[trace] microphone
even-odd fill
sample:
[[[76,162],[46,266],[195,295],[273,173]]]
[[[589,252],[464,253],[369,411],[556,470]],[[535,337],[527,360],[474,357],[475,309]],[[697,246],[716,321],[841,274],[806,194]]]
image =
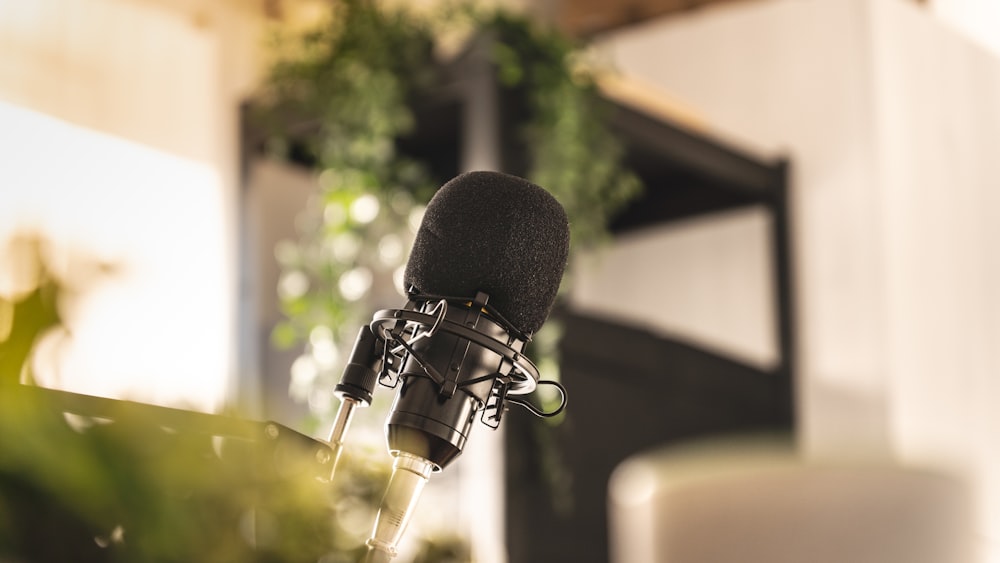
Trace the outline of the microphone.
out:
[[[380,344],[379,383],[399,388],[385,425],[388,450],[394,458],[393,470],[373,528],[366,562],[390,561],[416,505],[417,498],[432,473],[442,470],[461,454],[477,416],[495,430],[510,403],[517,404],[540,416],[553,416],[565,407],[566,391],[556,382],[540,381],[537,367],[523,354],[523,348],[550,315],[568,258],[569,230],[567,217],[561,205],[544,189],[522,178],[497,172],[471,172],[460,175],[443,185],[429,202],[403,275],[409,298],[404,308],[376,311],[369,329]],[[562,395],[562,404],[553,412],[543,413],[522,398],[541,384],[555,385]]]

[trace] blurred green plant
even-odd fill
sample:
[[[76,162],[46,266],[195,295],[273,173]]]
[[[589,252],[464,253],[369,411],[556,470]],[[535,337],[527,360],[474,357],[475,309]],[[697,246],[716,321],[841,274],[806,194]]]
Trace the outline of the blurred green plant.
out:
[[[24,287],[8,288],[8,295],[0,295],[0,386],[16,385],[23,378],[31,380],[30,365],[27,360],[36,342],[45,331],[61,323],[58,307],[58,286],[48,274],[42,263],[42,242],[35,236],[19,235],[12,238],[7,245],[6,254],[11,255],[7,277],[11,278],[11,285],[20,285]],[[21,277],[20,284],[12,282],[15,277]]]
[[[316,561],[345,562],[358,560],[388,475],[387,467],[359,458],[345,458],[334,480],[316,479],[316,455],[294,447],[280,455],[263,440],[241,432],[228,435],[181,431],[171,420],[202,416],[240,429],[257,427],[253,422],[183,411],[168,420],[160,415],[171,410],[97,398],[80,404],[100,405],[100,413],[69,409],[62,393],[28,385],[39,338],[61,325],[60,301],[67,284],[48,268],[39,237],[16,237],[9,246],[18,257],[4,278],[21,277],[21,288],[0,293],[0,560],[43,562],[71,561],[134,562],[246,561],[251,562]]]

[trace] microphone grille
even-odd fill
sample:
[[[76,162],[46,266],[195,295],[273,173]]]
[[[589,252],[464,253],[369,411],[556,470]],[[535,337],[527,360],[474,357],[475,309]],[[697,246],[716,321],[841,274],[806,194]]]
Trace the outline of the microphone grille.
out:
[[[567,261],[570,241],[568,220],[564,209],[548,191],[522,178],[498,172],[478,171],[460,175],[443,185],[429,202],[405,269],[404,283],[426,294],[473,297],[478,290],[490,295],[489,303],[522,333],[534,333],[542,326],[554,303]]]

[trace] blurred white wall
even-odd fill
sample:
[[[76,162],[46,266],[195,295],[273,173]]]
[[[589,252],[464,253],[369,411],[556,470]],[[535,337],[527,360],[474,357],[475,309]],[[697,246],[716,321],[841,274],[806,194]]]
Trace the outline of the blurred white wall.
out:
[[[84,364],[70,362],[58,368],[57,383],[72,390],[213,409],[232,396],[236,381],[237,240],[235,222],[239,144],[237,113],[240,94],[252,83],[256,58],[255,16],[239,2],[204,3],[175,0],[0,0],[0,144],[5,148],[0,169],[0,203],[4,236],[16,228],[37,228],[57,245],[112,261],[119,269],[107,286],[78,308],[82,316],[72,319],[75,343],[90,351]],[[96,386],[87,379],[114,380]]]
[[[996,32],[1000,24],[1000,4],[994,0],[926,0],[927,5],[938,18],[947,25],[952,27],[964,36],[1000,56],[1000,33]]]
[[[945,467],[971,480],[980,503],[977,526],[985,561],[1000,561],[1000,464],[995,443],[1000,427],[1000,410],[991,404],[1000,394],[1000,301],[994,289],[1000,281],[1000,257],[993,248],[1000,235],[997,183],[1000,161],[993,155],[1000,141],[1000,57],[938,17],[935,10],[902,0],[773,0],[722,5],[617,32],[601,40],[603,50],[626,75],[638,77],[695,107],[711,131],[768,154],[791,157],[795,281],[797,304],[799,421],[803,450],[813,458],[883,458]],[[662,280],[661,292],[676,291],[674,271],[687,265],[649,260],[627,268],[612,260],[621,278],[647,277]],[[726,252],[755,252],[757,241],[732,239]],[[718,253],[716,246],[702,246],[703,253]]]
[[[764,370],[774,369],[779,362],[773,270],[770,241],[771,216],[763,207],[748,207],[639,230],[619,237],[612,249],[599,249],[576,265],[572,296],[578,310],[671,337],[692,342]],[[622,275],[631,271],[638,275]]]

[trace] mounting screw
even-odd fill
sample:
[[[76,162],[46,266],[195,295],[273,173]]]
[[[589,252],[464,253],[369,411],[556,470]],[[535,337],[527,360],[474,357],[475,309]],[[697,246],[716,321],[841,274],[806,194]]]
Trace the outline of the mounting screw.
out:
[[[277,426],[273,424],[266,425],[264,430],[267,437],[271,439],[277,439],[279,435],[279,430]]]
[[[323,448],[316,449],[315,457],[317,462],[322,465],[327,463],[331,460],[331,455],[329,451]]]

